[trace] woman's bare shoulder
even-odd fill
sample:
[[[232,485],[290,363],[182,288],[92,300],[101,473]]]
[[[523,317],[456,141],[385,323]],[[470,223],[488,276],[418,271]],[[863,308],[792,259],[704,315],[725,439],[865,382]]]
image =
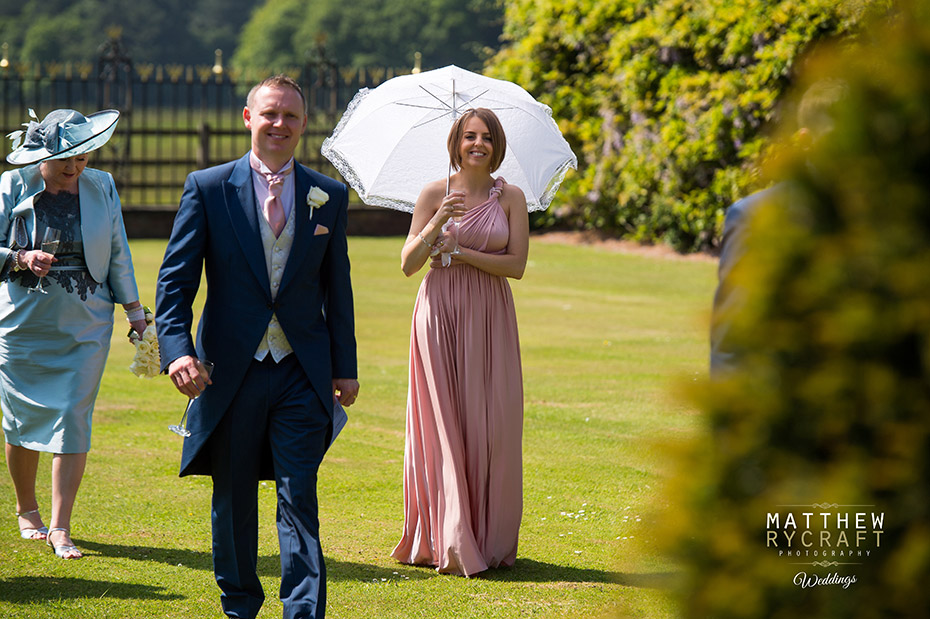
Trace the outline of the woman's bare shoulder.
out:
[[[420,192],[420,196],[437,197],[445,197],[446,179],[439,179],[434,181],[427,183]]]
[[[421,190],[417,200],[417,206],[428,207],[435,211],[438,207],[445,195],[445,179],[440,179],[426,184]]]
[[[524,193],[520,187],[516,185],[509,183],[505,182],[502,187],[502,197],[507,198],[513,197],[511,198],[525,199]]]
[[[502,188],[500,200],[501,204],[508,208],[512,206],[523,208],[525,209],[526,205],[526,201],[524,193],[520,187],[509,183],[505,183]]]

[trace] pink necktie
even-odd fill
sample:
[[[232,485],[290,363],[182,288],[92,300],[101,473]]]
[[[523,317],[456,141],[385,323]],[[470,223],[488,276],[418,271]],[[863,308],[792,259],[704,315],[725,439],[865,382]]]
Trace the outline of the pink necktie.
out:
[[[259,162],[254,159],[249,159],[253,169],[264,175],[268,183],[269,196],[265,199],[262,208],[263,213],[276,238],[279,237],[285,226],[286,220],[283,207],[280,198],[286,176],[291,172],[293,166],[289,165],[285,168],[276,173],[261,171]]]

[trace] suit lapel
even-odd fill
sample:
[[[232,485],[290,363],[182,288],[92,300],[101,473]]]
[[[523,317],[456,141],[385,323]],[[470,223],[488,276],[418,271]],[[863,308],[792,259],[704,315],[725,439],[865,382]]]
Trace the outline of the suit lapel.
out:
[[[238,241],[254,274],[270,296],[270,288],[260,231],[248,153],[236,163],[229,178],[223,185],[227,209]]]
[[[305,199],[311,187],[312,179],[306,169],[295,161],[294,173],[295,177],[295,229],[294,238],[282,278],[281,283],[281,289],[285,287],[303,262],[309,247],[312,233],[311,224],[309,217],[309,208]]]

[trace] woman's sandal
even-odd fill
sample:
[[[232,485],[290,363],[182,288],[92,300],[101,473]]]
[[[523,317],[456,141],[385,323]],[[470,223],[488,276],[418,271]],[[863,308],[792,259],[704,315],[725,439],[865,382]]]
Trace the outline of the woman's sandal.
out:
[[[46,539],[47,544],[53,548],[57,557],[64,559],[78,559],[83,557],[81,552],[74,544],[66,544],[56,545],[51,542],[51,535],[53,532],[60,531],[64,532],[70,536],[69,529],[65,528],[56,527],[49,529]],[[64,556],[71,553],[76,553],[76,556]]]
[[[20,528],[21,538],[29,540],[40,540],[47,539],[48,529],[45,525],[37,528],[28,527],[26,528]],[[35,509],[24,512],[17,512],[15,516],[24,518],[32,514],[38,514],[39,510]]]

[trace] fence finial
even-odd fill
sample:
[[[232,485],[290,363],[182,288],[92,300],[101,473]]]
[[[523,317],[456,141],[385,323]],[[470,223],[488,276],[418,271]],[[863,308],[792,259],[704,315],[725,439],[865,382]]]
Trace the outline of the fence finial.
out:
[[[421,62],[422,56],[421,52],[417,51],[414,55],[415,60],[413,68],[411,72],[413,74],[419,74],[421,71]]]
[[[9,44],[5,41],[2,45],[2,59],[0,59],[0,69],[7,69],[10,65],[8,56]]]
[[[224,70],[222,63],[222,50],[218,48],[215,51],[215,60],[214,64],[212,68],[212,72],[217,76],[222,76]]]

